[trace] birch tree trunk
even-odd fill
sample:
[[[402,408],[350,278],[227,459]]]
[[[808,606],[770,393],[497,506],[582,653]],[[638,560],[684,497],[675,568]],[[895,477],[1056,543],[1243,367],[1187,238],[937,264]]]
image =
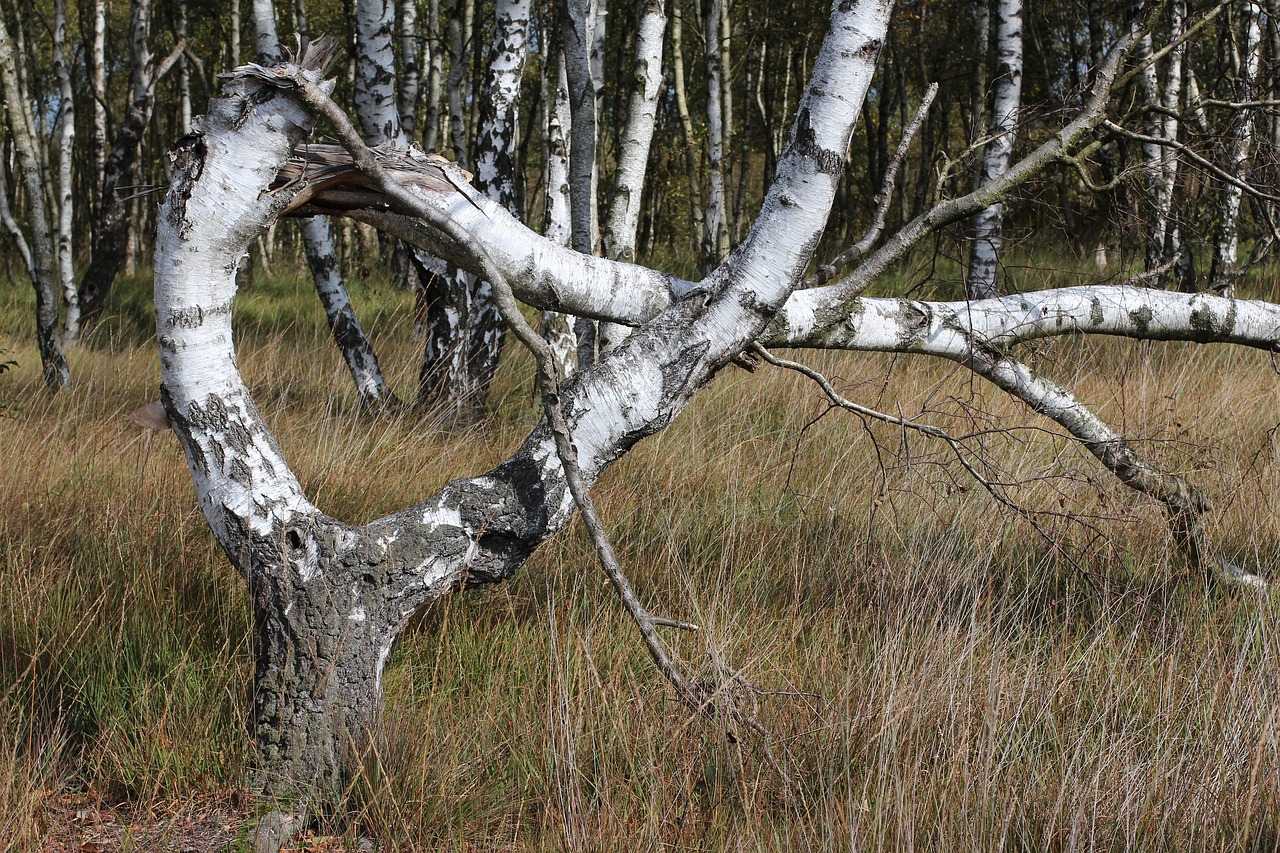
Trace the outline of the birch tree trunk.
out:
[[[686,172],[688,176],[691,217],[695,233],[702,234],[704,230],[704,216],[701,183],[699,179],[700,167],[700,158],[697,151],[696,136],[687,100],[687,90],[685,78],[685,64],[683,52],[683,15],[678,0],[673,5],[672,23],[673,87],[685,143]]]
[[[75,132],[75,102],[66,50],[66,13],[65,0],[55,0],[54,13],[53,58],[54,76],[58,83],[59,101],[59,112],[56,124],[58,173],[57,178],[57,245],[59,280],[65,304],[65,314],[62,334],[65,343],[75,341],[79,335],[80,309],[75,277],[73,250],[74,193],[72,163]]]
[[[18,77],[14,45],[2,15],[0,15],[0,84],[3,90],[6,122],[17,154],[17,163],[26,195],[31,233],[29,273],[35,295],[36,309],[36,339],[41,358],[43,381],[49,390],[58,391],[70,383],[70,373],[62,348],[57,297],[59,267],[54,232],[45,203],[45,176],[37,150],[38,142],[29,100],[22,90]]]
[[[1225,295],[1233,295],[1238,262],[1238,217],[1243,192],[1240,186],[1228,182],[1220,191],[1218,222],[1210,274],[1210,287]],[[1261,62],[1261,5],[1255,0],[1243,0],[1240,5],[1240,27],[1239,41],[1241,48],[1239,79],[1236,95],[1238,101],[1246,104],[1254,99]],[[1241,181],[1247,180],[1249,155],[1252,147],[1254,110],[1246,106],[1235,111],[1224,148],[1226,152],[1224,167],[1228,174]]]
[[[101,208],[100,194],[105,182],[105,169],[107,146],[106,84],[105,69],[105,31],[106,25],[105,0],[93,0],[93,17],[91,43],[88,53],[93,109],[93,130],[91,140],[92,184],[95,195],[93,201],[96,210]],[[96,251],[97,229],[91,229],[91,247]]]
[[[377,356],[360,323],[345,287],[330,220],[324,216],[313,216],[302,219],[300,226],[308,266],[312,274],[317,294],[324,309],[330,332],[342,355],[354,383],[361,406],[374,411],[395,410],[401,403],[384,378]],[[253,0],[252,11],[254,21],[255,45],[260,61],[267,64],[277,64],[282,59],[272,0]]]
[[[443,68],[444,49],[440,28],[440,0],[429,0],[428,7],[427,40],[429,55],[428,61],[426,118],[422,136],[424,150],[434,152],[438,149],[440,114],[441,86]]]
[[[413,139],[415,135],[418,102],[421,83],[421,67],[417,18],[417,0],[400,0],[399,5],[398,32],[401,52],[399,98],[399,110],[404,133],[408,139]]]
[[[662,53],[666,21],[663,0],[646,0],[640,5],[635,37],[634,84],[629,101],[627,123],[622,133],[614,186],[604,238],[605,255],[611,259],[632,263],[636,261],[636,238],[650,150],[656,119],[658,98],[663,81]],[[617,324],[602,323],[599,330],[601,351],[606,351],[626,337],[628,329]]]
[[[303,69],[277,71],[250,71],[228,85],[227,98],[213,102],[199,137],[183,140],[174,152],[174,184],[157,221],[156,301],[163,402],[184,450],[202,511],[228,557],[247,579],[255,618],[254,734],[264,783],[273,790],[329,798],[341,791],[347,755],[363,745],[381,704],[381,676],[395,638],[419,609],[458,586],[499,582],[515,573],[534,548],[569,520],[574,506],[552,435],[541,423],[511,458],[483,476],[455,481],[422,504],[358,528],[330,518],[307,500],[239,376],[232,344],[233,260],[290,202],[291,191],[266,192],[273,177],[308,131],[308,119],[295,98]],[[839,3],[792,140],[755,226],[731,261],[561,393],[583,481],[588,484],[637,441],[667,426],[728,360],[760,333],[802,275],[825,224],[854,124],[888,22],[888,2]]]
[[[501,352],[505,330],[489,283],[455,267],[445,273],[451,307],[466,306],[458,324],[450,329],[449,337],[430,340],[438,325],[428,329],[428,351],[440,353],[434,364],[426,360],[423,370],[422,402],[435,408],[448,408],[463,422],[475,420],[483,413]],[[530,8],[530,0],[498,0],[495,9],[494,35],[488,54],[487,71],[481,93],[481,111],[476,142],[474,183],[479,192],[497,202],[518,218],[519,214],[515,179],[516,133],[518,126],[518,105],[527,49],[526,43]]]
[[[152,13],[151,0],[133,0],[129,36],[131,64],[128,107],[118,128],[105,164],[104,175],[94,227],[94,251],[78,285],[82,330],[88,333],[98,322],[115,279],[124,264],[131,227],[132,209],[128,199],[117,197],[119,190],[133,183],[137,165],[139,147],[154,110],[156,85],[181,57],[181,49],[175,50],[157,64],[149,46]]]
[[[546,223],[543,235],[555,245],[571,246],[572,231],[569,174],[569,138],[572,126],[568,86],[562,52],[557,48],[552,51],[549,38],[544,55],[544,69],[554,66],[552,92],[543,100],[547,107]],[[574,330],[574,316],[548,309],[541,314],[541,331],[555,355],[560,376],[568,377],[577,369],[579,342]],[[552,54],[556,57],[553,66],[549,59]]]
[[[980,186],[988,184],[1002,176],[1008,168],[1014,144],[1020,108],[1023,59],[1022,44],[1022,0],[997,0],[997,39],[996,46],[998,63],[989,140],[984,151]],[[974,235],[965,292],[972,299],[990,298],[997,293],[996,273],[1002,240],[1003,201],[996,201],[975,216],[973,226]]]
[[[595,0],[566,0],[562,19],[563,47],[571,110],[569,178],[571,221],[571,244],[575,250],[584,254],[595,254],[598,231],[597,187],[598,173],[596,154],[598,135],[596,115],[597,101],[592,64],[592,52],[597,33]],[[580,317],[574,322],[574,332],[579,344],[578,370],[589,368],[596,361],[597,331],[594,322]]]
[[[728,251],[728,228],[725,219],[724,167],[724,125],[721,41],[722,0],[703,0],[702,20],[705,45],[704,56],[707,78],[707,153],[708,187],[702,231],[701,258],[704,273],[715,267]]]

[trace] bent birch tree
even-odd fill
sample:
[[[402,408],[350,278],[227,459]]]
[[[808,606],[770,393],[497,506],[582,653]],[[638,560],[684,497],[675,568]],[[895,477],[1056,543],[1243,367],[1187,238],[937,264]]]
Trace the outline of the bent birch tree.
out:
[[[342,132],[345,116],[327,100],[323,75],[333,43],[315,42],[295,61],[238,68],[221,98],[172,151],[173,182],[158,219],[155,289],[163,403],[184,450],[202,511],[225,553],[246,580],[254,612],[255,666],[252,720],[264,788],[328,799],[341,792],[345,766],[378,717],[383,671],[397,636],[420,609],[457,588],[501,582],[514,574],[537,546],[567,523],[590,485],[634,444],[668,426],[729,361],[752,347],[814,347],[928,354],[956,361],[1061,425],[1123,482],[1163,503],[1192,553],[1243,581],[1261,583],[1255,576],[1218,558],[1198,522],[1207,502],[1193,485],[1148,463],[1068,390],[1036,375],[1010,351],[1019,342],[1056,335],[1094,333],[1166,340],[1218,341],[1280,350],[1280,305],[1126,287],[1075,289],[952,304],[864,297],[866,285],[927,235],[985,209],[1050,164],[1076,156],[1105,118],[1113,84],[1142,27],[1134,25],[1112,46],[1083,110],[1040,147],[967,196],[944,200],[887,238],[878,249],[849,255],[860,265],[833,285],[838,269],[805,277],[823,233],[889,20],[891,0],[838,0],[773,183],[749,233],[737,248],[699,283],[640,266],[578,252],[526,229],[501,204],[465,189],[465,174],[441,158],[393,145],[366,150],[346,124],[348,151],[307,143],[315,106]],[[283,215],[343,214],[369,223],[509,289],[531,307],[632,326],[632,335],[561,387],[547,408],[562,413],[563,425],[544,419],[511,457],[487,473],[455,480],[417,505],[362,526],[332,518],[309,500],[247,390],[236,363],[231,327],[236,262],[251,240]]]

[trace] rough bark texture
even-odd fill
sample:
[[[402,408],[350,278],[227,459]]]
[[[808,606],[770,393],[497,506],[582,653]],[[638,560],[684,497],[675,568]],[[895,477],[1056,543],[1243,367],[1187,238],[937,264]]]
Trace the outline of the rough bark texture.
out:
[[[535,547],[570,518],[573,502],[547,426],[539,425],[512,458],[483,476],[455,481],[424,503],[357,529],[332,520],[307,501],[242,383],[232,350],[231,307],[235,292],[234,259],[293,199],[289,190],[266,193],[294,147],[307,135],[307,120],[291,89],[271,85],[281,75],[293,81],[302,71],[285,67],[278,72],[249,69],[175,152],[173,185],[158,218],[155,298],[165,407],[183,446],[202,511],[225,552],[247,578],[259,633],[254,710],[260,766],[273,788],[331,795],[341,790],[342,756],[360,745],[377,712],[381,674],[395,637],[420,607],[459,585],[498,582],[514,573]],[[826,222],[853,128],[887,26],[888,2],[839,3],[787,152],[755,226],[732,259],[563,391],[562,404],[587,484],[641,438],[664,428],[727,361],[758,335],[800,279]]]
[[[991,138],[984,150],[980,186],[985,186],[1000,178],[1008,168],[1013,148],[1021,98],[1022,68],[1022,0],[998,0],[996,49],[998,61],[990,131]],[[1002,244],[1003,200],[998,200],[981,211],[974,217],[973,238],[966,288],[968,296],[974,299],[989,298],[997,293],[996,276],[999,252]]]

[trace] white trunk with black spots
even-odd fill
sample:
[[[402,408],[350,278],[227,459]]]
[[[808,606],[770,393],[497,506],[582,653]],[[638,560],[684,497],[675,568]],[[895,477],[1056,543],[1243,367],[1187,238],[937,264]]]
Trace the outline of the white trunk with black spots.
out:
[[[395,637],[422,606],[459,585],[498,582],[514,573],[536,546],[570,519],[573,505],[551,436],[541,424],[509,460],[483,476],[455,481],[425,503],[359,528],[326,517],[307,501],[243,385],[232,348],[231,317],[236,260],[290,200],[289,190],[265,193],[291,151],[308,133],[308,120],[291,91],[244,73],[175,151],[172,187],[158,218],[155,294],[163,386],[162,397],[184,449],[202,510],[227,555],[248,578],[258,632],[254,714],[260,766],[271,787],[334,795],[340,788],[345,749],[359,745],[376,718],[382,670]],[[888,0],[838,5],[787,152],[754,229],[731,259],[562,391],[562,403],[587,484],[641,438],[666,427],[721,367],[761,332],[803,274],[826,222],[852,132],[888,22]]]
[[[66,15],[65,0],[55,0],[53,58],[54,75],[58,83],[59,111],[56,124],[58,144],[57,207],[58,218],[57,237],[59,278],[66,309],[63,327],[64,341],[73,341],[79,336],[80,310],[74,269],[73,248],[74,190],[72,177],[72,160],[75,132],[75,105],[66,50]]]
[[[1019,115],[1023,66],[1022,35],[1022,0],[997,0],[997,65],[989,140],[984,150],[980,186],[988,184],[1002,176],[1009,167]],[[1000,249],[1002,245],[1003,201],[996,201],[974,216],[973,237],[966,287],[967,296],[974,299],[989,298],[997,293],[996,276]]]
[[[1220,191],[1218,223],[1210,276],[1210,287],[1227,294],[1233,294],[1238,263],[1239,232],[1238,227],[1239,211],[1243,193],[1241,187],[1226,183]],[[1243,0],[1240,5],[1241,30],[1239,35],[1240,53],[1239,81],[1235,97],[1242,103],[1255,99],[1261,63],[1261,23],[1262,9],[1257,0]],[[1235,112],[1224,148],[1226,153],[1224,169],[1238,179],[1247,180],[1249,154],[1252,147],[1254,110],[1245,107]]]
[[[504,327],[489,283],[457,268],[450,268],[445,275],[449,303],[456,311],[457,317],[445,316],[445,323],[428,323],[426,349],[436,357],[424,360],[424,403],[436,408],[447,408],[466,421],[482,413],[497,366],[504,337]],[[495,9],[494,36],[490,47],[486,76],[481,93],[481,112],[476,144],[474,184],[481,193],[519,217],[516,183],[516,133],[519,119],[518,106],[527,49],[530,0],[499,0]]]
[[[354,94],[356,109],[366,143],[371,146],[389,142],[403,148],[407,143],[402,127],[397,98],[395,57],[393,47],[393,34],[395,23],[395,9],[392,0],[363,0],[355,4],[356,44],[356,85]]]
[[[305,253],[319,299],[324,309],[331,334],[342,355],[354,383],[361,405],[373,410],[397,407],[400,402],[385,380],[376,354],[356,315],[344,283],[334,241],[331,223],[325,216],[303,218],[300,224]],[[269,64],[278,63],[282,57],[272,0],[254,0],[252,9],[255,33],[255,44],[260,61]]]
[[[570,202],[568,140],[572,125],[568,87],[562,53],[556,49],[550,89],[545,100],[548,105],[546,136],[546,221],[543,236],[555,245],[570,246],[572,230]],[[562,378],[571,375],[577,368],[579,343],[574,330],[574,317],[560,312],[545,309],[541,316],[541,329],[555,356]],[[544,52],[544,62],[549,60],[550,49]]]

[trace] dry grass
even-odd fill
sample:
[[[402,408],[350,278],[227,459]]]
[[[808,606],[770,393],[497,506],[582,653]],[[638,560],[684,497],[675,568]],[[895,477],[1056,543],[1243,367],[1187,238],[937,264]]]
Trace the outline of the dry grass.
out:
[[[1040,516],[1051,543],[972,484],[941,447],[825,410],[814,390],[796,375],[727,370],[674,427],[637,447],[597,487],[601,509],[643,599],[657,612],[700,622],[706,634],[675,639],[690,669],[704,669],[708,644],[741,668],[763,693],[761,716],[798,787],[790,800],[756,744],[688,716],[652,669],[576,528],[543,547],[514,583],[450,598],[423,616],[398,646],[387,680],[387,718],[349,804],[359,826],[389,849],[597,850],[620,849],[1274,849],[1280,846],[1280,645],[1275,598],[1209,588],[1182,567],[1157,510],[1114,484],[1081,449],[951,366],[922,360],[812,355],[856,399],[964,432],[987,423],[1031,427],[982,439],[1011,496]],[[138,288],[96,346],[72,353],[77,388],[52,400],[35,387],[36,357],[25,341],[27,294],[0,289],[0,342],[21,364],[0,378],[0,697],[0,836],[18,851],[36,847],[42,798],[68,790],[147,805],[240,783],[250,755],[242,724],[250,665],[244,592],[194,509],[190,481],[172,437],[143,434],[125,415],[154,396],[158,378]],[[535,416],[520,355],[507,362],[492,418],[475,433],[448,433],[419,420],[362,420],[304,282],[279,282],[249,294],[241,306],[241,363],[290,460],[320,506],[352,522],[376,517],[502,459]],[[1228,553],[1274,577],[1280,551],[1280,454],[1269,434],[1280,418],[1280,379],[1264,354],[1229,349],[1058,341],[1033,357],[1046,374],[1067,384],[1170,468],[1190,475],[1217,500],[1210,526]],[[417,354],[407,339],[408,303],[399,295],[372,287],[362,294],[382,355],[401,389],[410,388]]]

